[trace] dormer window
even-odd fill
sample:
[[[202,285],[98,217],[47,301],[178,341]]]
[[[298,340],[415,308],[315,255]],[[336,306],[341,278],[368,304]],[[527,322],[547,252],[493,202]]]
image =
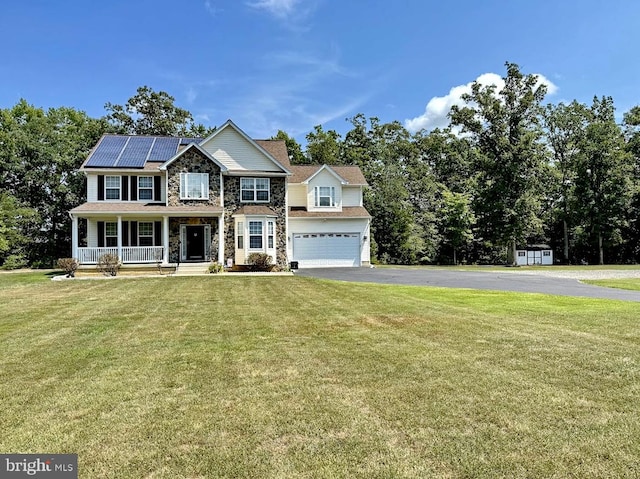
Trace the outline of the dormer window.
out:
[[[319,187],[315,187],[315,207],[336,207],[335,192],[335,187],[317,186]]]
[[[270,182],[269,178],[241,178],[241,202],[269,202],[270,198]]]

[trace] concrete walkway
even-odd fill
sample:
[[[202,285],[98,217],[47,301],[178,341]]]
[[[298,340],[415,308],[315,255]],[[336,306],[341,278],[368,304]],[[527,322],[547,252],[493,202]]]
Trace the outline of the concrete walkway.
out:
[[[567,296],[634,301],[640,302],[640,291],[633,291],[602,287],[581,283],[579,279],[604,279],[608,277],[640,277],[640,270],[613,270],[610,276],[603,270],[585,270],[580,278],[572,271],[556,271],[550,270],[535,271],[527,270],[522,272],[515,269],[505,268],[505,271],[466,271],[424,268],[386,268],[323,268],[303,269],[295,272],[296,276],[314,277],[344,281],[369,282],[375,283],[476,289],[549,294]]]

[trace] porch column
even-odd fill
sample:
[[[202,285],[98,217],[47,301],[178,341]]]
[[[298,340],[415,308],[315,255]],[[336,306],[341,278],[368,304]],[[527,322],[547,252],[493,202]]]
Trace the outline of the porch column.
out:
[[[219,217],[218,221],[219,241],[218,262],[223,265],[225,265],[224,251],[225,247],[224,238],[225,237],[224,232],[224,213]]]
[[[118,257],[120,260],[120,262],[123,262],[122,253],[122,218],[121,216],[117,216],[117,253]]]
[[[78,259],[78,219],[76,215],[72,215],[72,244],[71,257],[77,259]]]
[[[163,249],[163,263],[166,264],[169,262],[169,218],[165,215],[163,218],[163,237],[162,241]]]

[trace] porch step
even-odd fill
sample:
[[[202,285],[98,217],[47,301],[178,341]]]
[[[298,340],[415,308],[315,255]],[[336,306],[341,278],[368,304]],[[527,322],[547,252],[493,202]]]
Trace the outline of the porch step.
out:
[[[203,275],[208,274],[208,268],[211,262],[199,262],[197,263],[180,263],[175,272],[174,276],[186,276]]]

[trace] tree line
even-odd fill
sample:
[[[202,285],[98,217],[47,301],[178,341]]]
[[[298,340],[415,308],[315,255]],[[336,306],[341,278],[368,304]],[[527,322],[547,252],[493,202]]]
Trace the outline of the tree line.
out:
[[[613,98],[596,96],[591,103],[544,103],[546,88],[535,75],[523,74],[517,64],[507,63],[503,88],[474,83],[470,93],[463,96],[464,105],[452,107],[448,128],[411,133],[398,121],[386,123],[360,113],[347,120],[351,126],[344,136],[319,125],[306,135],[305,149],[283,130],[272,138],[285,140],[292,164],[358,165],[371,186],[365,190],[364,204],[372,216],[372,252],[374,261],[393,264],[511,263],[517,246],[546,243],[553,247],[556,260],[568,263],[637,263],[640,259],[640,106],[625,113],[621,124],[616,123]],[[68,210],[85,201],[84,177],[76,171],[103,133],[121,133],[205,137],[213,130],[195,122],[190,112],[176,106],[171,95],[142,86],[125,105],[105,104],[106,115],[96,119],[68,106],[43,110],[20,100],[14,107],[0,110],[0,265],[5,268],[51,266],[57,258],[69,256],[71,227]]]

